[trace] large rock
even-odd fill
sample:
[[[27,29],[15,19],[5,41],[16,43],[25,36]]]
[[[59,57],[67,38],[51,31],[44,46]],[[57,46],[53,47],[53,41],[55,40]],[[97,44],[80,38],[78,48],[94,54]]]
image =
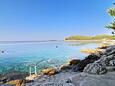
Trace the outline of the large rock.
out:
[[[16,72],[10,72],[12,73],[8,73],[0,77],[0,82],[5,83],[13,80],[17,80],[21,79],[21,80],[28,76],[28,73],[24,73]]]
[[[102,74],[107,72],[107,70],[110,71],[114,70],[113,71],[115,70],[114,65],[115,67],[115,47],[113,46],[108,48],[107,49],[104,53],[100,58],[100,59],[91,64],[87,65],[84,70],[84,72],[88,73],[97,74]],[[107,68],[109,65],[110,68],[109,69]]]
[[[71,60],[66,64],[61,65],[60,67],[60,71],[67,71],[65,72],[70,71],[71,71],[72,68],[77,65],[82,61],[78,59],[73,59]]]
[[[100,58],[100,57],[94,54],[90,54],[92,55],[87,56],[85,59],[80,61],[77,65],[73,65],[72,67],[72,71],[76,72],[80,71],[81,73],[83,71],[87,64],[92,63]]]
[[[108,55],[115,54],[115,45],[108,47],[104,53],[106,55]]]
[[[90,63],[92,64],[88,64],[84,69],[85,74],[86,73],[95,74],[103,74],[107,72],[107,71],[106,67],[103,66],[97,63]]]

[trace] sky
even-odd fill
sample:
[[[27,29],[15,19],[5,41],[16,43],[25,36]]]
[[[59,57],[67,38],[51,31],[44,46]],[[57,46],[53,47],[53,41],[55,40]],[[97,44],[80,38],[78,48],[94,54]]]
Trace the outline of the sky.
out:
[[[111,31],[105,28],[106,27],[104,26],[112,21],[112,19],[107,13],[107,9],[111,7],[114,0],[0,0],[0,41],[22,41],[49,40],[62,40],[66,37],[74,35],[92,35],[105,34],[109,34],[112,32]]]

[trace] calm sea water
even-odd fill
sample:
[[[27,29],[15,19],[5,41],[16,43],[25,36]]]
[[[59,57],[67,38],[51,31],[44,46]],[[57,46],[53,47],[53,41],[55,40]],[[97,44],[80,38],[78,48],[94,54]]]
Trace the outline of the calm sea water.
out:
[[[33,66],[36,65],[38,71],[44,68],[49,67],[58,67],[62,64],[68,61],[68,60],[73,58],[82,59],[87,55],[80,52],[81,49],[92,48],[96,48],[98,45],[95,43],[87,43],[89,44],[78,42],[68,42],[59,41],[55,41],[51,42],[18,42],[6,42],[0,43],[0,73],[5,73],[11,71],[29,72],[29,66]],[[4,51],[4,53],[1,52]]]

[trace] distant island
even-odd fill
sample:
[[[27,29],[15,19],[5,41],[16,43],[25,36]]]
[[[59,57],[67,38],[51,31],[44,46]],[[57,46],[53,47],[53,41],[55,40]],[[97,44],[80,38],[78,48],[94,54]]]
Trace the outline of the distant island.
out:
[[[111,40],[115,40],[115,36],[113,35],[102,34],[102,35],[91,36],[87,36],[79,35],[71,36],[64,39],[66,40],[99,40],[106,39]]]

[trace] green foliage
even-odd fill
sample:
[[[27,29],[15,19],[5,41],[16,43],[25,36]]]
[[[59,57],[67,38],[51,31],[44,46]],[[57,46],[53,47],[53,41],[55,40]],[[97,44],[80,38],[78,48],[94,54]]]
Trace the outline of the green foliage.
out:
[[[115,21],[106,26],[106,28],[115,30]]]
[[[115,15],[115,7],[113,7],[109,9],[108,12],[110,15],[114,17]]]
[[[115,18],[114,20],[115,14],[115,7],[113,7],[108,10],[109,15],[113,17],[114,21],[108,25],[107,24],[106,28],[111,29],[115,31]]]
[[[115,36],[110,35],[106,35],[105,34],[101,35],[91,36],[79,36],[81,35],[75,36],[71,36],[67,38],[64,39],[66,40],[96,40],[107,39],[114,40],[115,38]]]
[[[90,40],[92,38],[89,36],[82,36],[79,35],[75,36],[71,36],[65,39],[66,40]]]

